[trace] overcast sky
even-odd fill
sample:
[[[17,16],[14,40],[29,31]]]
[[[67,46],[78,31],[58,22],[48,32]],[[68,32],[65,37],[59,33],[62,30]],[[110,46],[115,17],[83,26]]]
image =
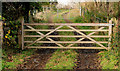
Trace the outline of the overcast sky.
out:
[[[73,2],[92,2],[96,1],[101,2],[108,2],[106,1],[111,2],[119,2],[120,0],[57,0],[57,1],[59,4],[68,5],[68,3]]]
[[[85,2],[87,0],[57,0],[59,4],[68,5],[68,3],[73,2]]]

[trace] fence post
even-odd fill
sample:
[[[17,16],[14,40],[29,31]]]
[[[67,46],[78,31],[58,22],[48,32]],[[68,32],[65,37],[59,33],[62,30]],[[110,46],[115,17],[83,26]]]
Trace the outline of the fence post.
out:
[[[43,13],[45,13],[45,9],[43,5],[42,9],[43,7]]]
[[[24,17],[22,20],[22,51],[24,48]]]
[[[80,17],[82,14],[81,15],[82,11],[81,6],[80,5],[79,11],[80,9]]]
[[[109,37],[108,50],[112,49],[111,48],[111,44],[112,34],[112,25],[109,25],[109,35],[108,33]],[[110,19],[109,24],[112,24],[112,20],[111,21]]]

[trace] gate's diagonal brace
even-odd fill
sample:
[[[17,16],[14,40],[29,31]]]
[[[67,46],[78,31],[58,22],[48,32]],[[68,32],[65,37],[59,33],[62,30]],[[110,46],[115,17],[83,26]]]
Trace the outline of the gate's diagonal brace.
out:
[[[29,28],[37,32],[39,34],[43,36],[44,34],[38,31],[36,31],[37,30],[30,26],[26,26]],[[63,47],[62,45],[58,43],[51,39],[52,38],[47,37],[47,39],[53,42],[58,45],[58,46]]]
[[[89,39],[95,43],[106,49],[107,49],[107,48],[98,42],[88,36],[81,32],[70,26],[68,26],[68,27],[82,35]]]
[[[29,28],[32,30],[33,30],[39,34],[43,36],[45,34],[43,34],[38,31],[35,31],[37,30],[30,26],[26,26]]]
[[[60,44],[56,42],[52,39],[48,37],[46,38],[48,39],[56,44],[61,47],[65,47]]]
[[[64,27],[62,25],[60,26],[46,34],[47,35],[44,35],[36,40],[31,44],[30,44],[27,46],[25,47],[27,47],[35,43],[45,37],[57,30],[62,27]],[[62,44],[61,46],[63,47]],[[38,32],[38,31],[37,30],[37,32]],[[40,33],[40,32],[39,31],[39,33]],[[42,33],[41,32],[41,34],[42,34]]]
[[[90,36],[96,33],[98,31],[94,31],[96,32],[93,32],[87,35]],[[83,38],[85,37],[81,38],[75,42],[83,41],[82,40],[86,38]],[[72,43],[74,44],[70,44],[66,47],[70,47],[76,43]],[[97,30],[101,30],[105,27],[101,27],[100,29]]]
[[[53,42],[59,46],[61,47],[65,47],[60,44],[51,39],[52,38],[47,37],[47,39]],[[30,26],[26,26],[35,31],[39,34],[43,36],[44,34],[38,31],[36,31],[37,30]]]

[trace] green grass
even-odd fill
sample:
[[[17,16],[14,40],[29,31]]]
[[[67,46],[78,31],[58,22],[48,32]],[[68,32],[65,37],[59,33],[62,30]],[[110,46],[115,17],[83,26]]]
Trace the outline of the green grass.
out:
[[[118,51],[117,53],[113,50],[109,50],[111,51],[103,51],[105,52],[98,54],[102,57],[98,59],[100,60],[101,61],[100,65],[102,66],[102,69],[118,69]]]
[[[119,54],[118,49],[119,51],[118,42],[115,41],[118,41],[118,37],[116,36],[117,37],[113,38],[114,40],[113,41],[114,43],[110,46],[113,47],[112,49],[108,51],[104,51],[98,54],[102,57],[99,59],[101,61],[100,65],[102,66],[102,69],[118,69],[119,67],[119,57],[118,52]],[[117,33],[116,34],[117,36]],[[116,43],[115,44],[115,42],[116,42]]]
[[[77,57],[77,52],[76,52],[73,50],[62,50],[58,49],[52,56],[51,58],[47,63],[45,67],[45,69],[73,69],[73,67],[77,64],[73,63],[77,61],[75,58]]]
[[[4,58],[2,60],[2,69],[16,69],[16,68],[18,64],[22,64],[24,60],[24,58],[33,54],[34,52],[34,50],[32,49],[27,49],[27,50],[20,52],[22,53],[17,52],[17,53],[12,55],[12,61],[7,61],[9,60],[8,55],[8,54],[12,53],[12,49],[10,53],[10,51],[7,51],[3,50]],[[14,54],[14,51],[13,52]]]

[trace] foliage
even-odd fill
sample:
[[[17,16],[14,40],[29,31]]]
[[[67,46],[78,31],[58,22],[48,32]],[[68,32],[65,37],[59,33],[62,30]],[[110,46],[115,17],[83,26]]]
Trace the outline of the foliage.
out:
[[[2,5],[2,16],[6,18],[6,20],[10,21],[17,20],[19,17],[27,15],[26,13],[28,13],[29,9],[29,3],[25,2],[27,3],[23,2],[3,2]]]
[[[84,18],[79,16],[77,17],[76,17],[74,22],[77,23],[85,23],[84,19],[82,19]]]
[[[118,6],[119,5],[118,2],[108,2],[107,4],[106,2],[93,2],[93,3],[86,3],[81,6],[84,7],[88,9],[88,11],[93,12],[96,16],[100,17],[100,16],[104,17],[106,20],[109,13],[109,20],[111,17],[117,17],[118,16]],[[98,15],[99,15],[99,16]],[[105,17],[106,17],[106,18]]]
[[[42,11],[43,9],[42,10],[42,5],[49,5],[49,2],[30,2],[30,10],[33,10],[37,9],[38,11]]]
[[[2,19],[2,17],[0,13],[0,22]]]
[[[48,63],[46,65],[45,69],[74,69],[72,68],[76,65],[75,64],[74,62],[77,60],[75,59],[77,55],[77,53],[73,50],[60,50],[58,49],[52,56]]]
[[[42,11],[42,5],[47,5],[50,3],[48,2],[43,2],[45,3],[39,2],[5,2],[3,3],[2,4],[2,10],[3,8],[2,12],[2,16],[4,17],[9,21],[13,21],[19,19],[19,17],[24,16],[25,17],[25,21],[28,22],[28,17],[29,11],[32,11],[32,14],[35,10]]]
[[[6,22],[10,24],[8,25],[7,26],[5,22],[4,25],[5,27],[9,27],[10,28],[5,31],[5,36],[4,40],[5,40],[4,44],[9,47],[14,47],[12,48],[17,47],[18,49],[17,43],[18,45],[18,40],[17,42],[18,38],[18,35],[17,37],[18,33],[18,29],[19,29],[21,24],[20,23],[19,21],[15,22],[16,21],[8,21],[10,22]]]

